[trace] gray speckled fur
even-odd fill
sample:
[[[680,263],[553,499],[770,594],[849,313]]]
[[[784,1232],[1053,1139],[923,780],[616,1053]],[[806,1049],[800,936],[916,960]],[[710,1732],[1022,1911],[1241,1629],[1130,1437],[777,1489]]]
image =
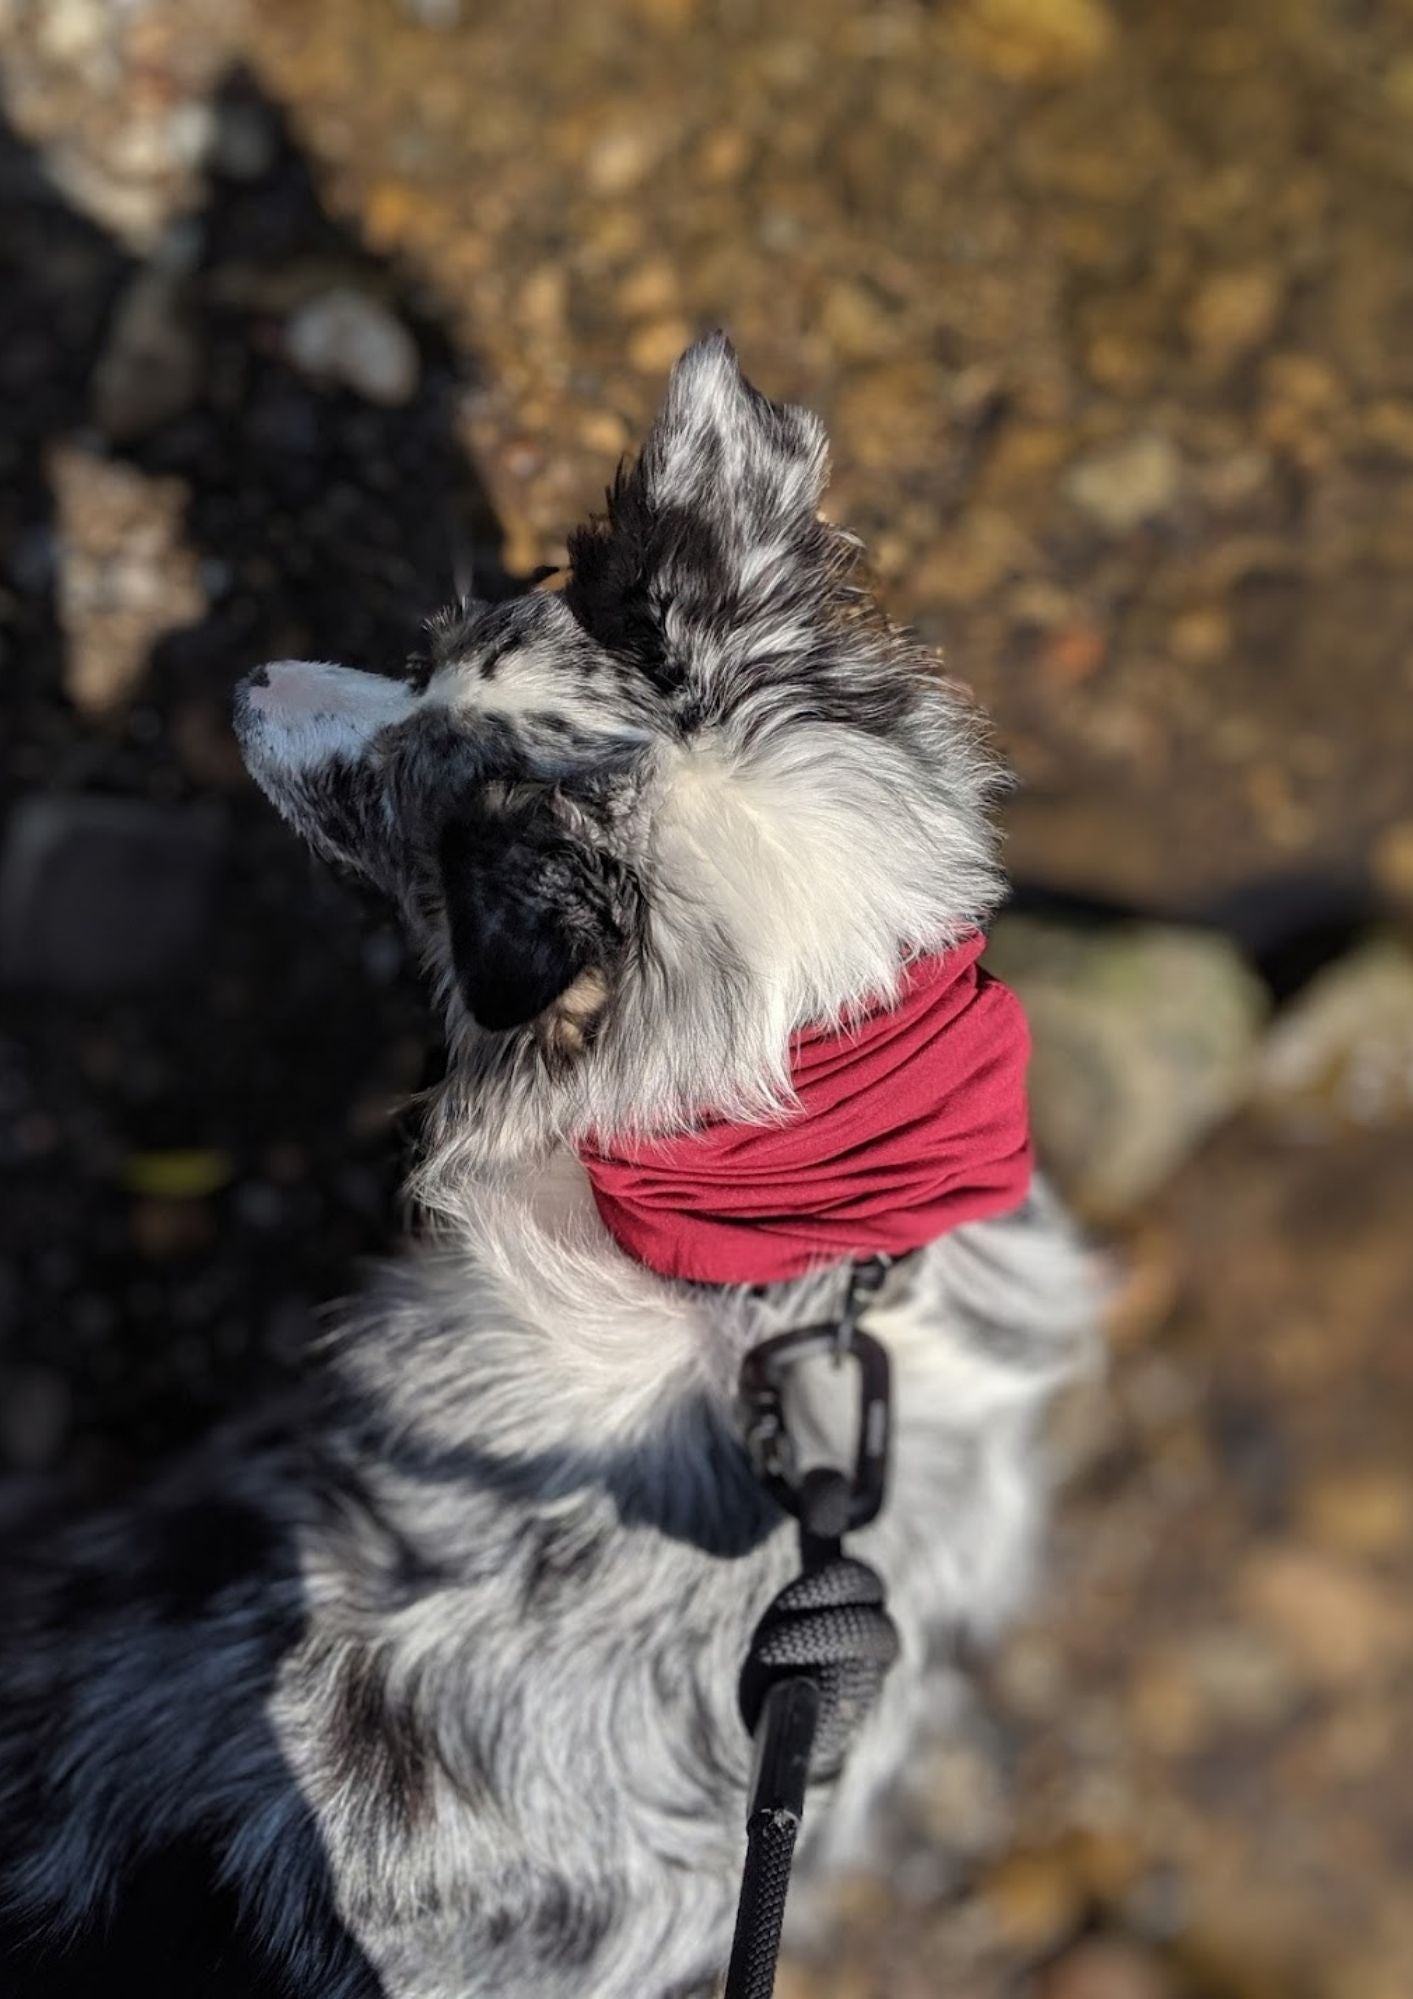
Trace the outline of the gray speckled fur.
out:
[[[852,544],[816,518],[826,452],[817,420],[759,397],[718,337],[684,356],[641,460],[621,477],[606,520],[579,533],[567,592],[450,613],[407,683],[288,662],[252,679],[237,714],[248,762],[278,808],[327,855],[362,872],[399,900],[445,997],[454,1053],[415,1184],[427,1226],[346,1321],[306,1402],[235,1431],[118,1514],[28,1531],[0,1642],[0,1780],[5,1898],[39,1934],[84,1929],[144,1858],[198,1839],[290,1991],[330,1999],[670,1995],[709,1982],[729,1942],[749,1756],[734,1702],[749,1631],[794,1564],[793,1536],[755,1490],[735,1444],[731,1387],[748,1344],[830,1307],[843,1280],[832,1272],[757,1296],[669,1285],[623,1258],[601,1228],[571,1146],[583,1134],[681,1127],[702,1106],[760,1116],[785,1097],[788,1034],[887,985],[906,951],[938,947],[987,917],[1002,892],[986,813],[994,777],[971,709],[851,584]],[[870,1810],[926,1727],[954,1712],[957,1637],[988,1638],[1023,1595],[1044,1487],[1034,1425],[1046,1394],[1088,1355],[1093,1302],[1085,1260],[1043,1186],[1014,1217],[961,1229],[897,1272],[871,1318],[894,1352],[898,1433],[892,1501],[857,1549],[885,1575],[904,1653],[839,1785],[811,1806],[808,1849],[818,1863],[868,1852]],[[480,1016],[554,1000],[508,1029]]]

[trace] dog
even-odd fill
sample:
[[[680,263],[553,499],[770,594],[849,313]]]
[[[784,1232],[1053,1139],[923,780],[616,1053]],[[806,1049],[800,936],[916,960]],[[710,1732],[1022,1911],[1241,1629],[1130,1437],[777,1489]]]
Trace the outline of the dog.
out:
[[[754,1286],[667,1278],[626,1254],[604,1224],[583,1165],[586,1148],[691,1132],[702,1116],[767,1125],[791,1102],[791,1037],[895,993],[904,964],[980,932],[1004,895],[990,815],[1000,778],[973,703],[858,585],[858,543],[819,515],[827,442],[816,417],[758,394],[719,335],[683,355],[639,459],[619,473],[604,516],[576,532],[565,586],[444,613],[403,678],[290,661],[254,672],[237,694],[236,727],[251,773],[298,834],[398,904],[446,1010],[449,1057],[412,1187],[427,1226],[348,1313],[304,1396],[238,1424],[117,1512],[31,1528],[9,1570],[0,1669],[0,1875],[18,1991],[106,1991],[129,1950],[145,1991],[435,1999],[677,1996],[710,1988],[729,1944],[752,1756],[736,1693],[752,1630],[797,1563],[794,1534],[743,1455],[734,1401],[741,1358],[765,1337],[840,1313],[847,1260]],[[856,1548],[885,1578],[901,1653],[837,1780],[811,1800],[801,1860],[812,1871],[869,1856],[877,1807],[926,1730],[956,1714],[962,1645],[987,1644],[1024,1597],[1045,1502],[1040,1412],[1090,1355],[1096,1303],[1087,1253],[1039,1179],[1003,1214],[963,1222],[894,1267],[867,1320],[892,1357],[896,1422],[890,1501]]]

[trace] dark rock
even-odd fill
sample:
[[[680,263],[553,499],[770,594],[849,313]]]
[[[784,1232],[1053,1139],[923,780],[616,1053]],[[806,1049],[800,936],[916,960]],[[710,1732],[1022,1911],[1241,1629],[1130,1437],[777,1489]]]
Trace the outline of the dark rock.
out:
[[[1265,1002],[1259,983],[1236,948],[1215,934],[1152,923],[1118,924],[1102,930],[1009,914],[996,924],[987,954],[990,967],[1014,986],[1027,1007],[1035,1039],[1029,1091],[1040,1155],[1066,1194],[1089,1219],[1115,1221],[1151,1195],[1212,1130],[1244,1100],[1250,1086]]]
[[[207,808],[167,808],[129,799],[74,795],[24,799],[11,818],[0,863],[0,982],[75,996],[106,995],[180,976],[193,970],[211,919],[223,834],[222,815]]]
[[[316,381],[350,389],[373,404],[388,406],[405,405],[416,392],[419,374],[418,347],[406,327],[381,301],[349,286],[340,286],[311,299],[290,320],[285,338],[289,358],[300,371]]]
[[[181,274],[156,264],[137,273],[117,305],[105,348],[95,373],[93,389],[94,414],[108,438],[125,443],[142,437],[191,408],[200,388],[200,363]]]
[[[70,1426],[70,1398],[63,1377],[50,1368],[23,1365],[6,1371],[0,1378],[0,1462],[7,1470],[34,1471],[45,1469],[54,1461]]]

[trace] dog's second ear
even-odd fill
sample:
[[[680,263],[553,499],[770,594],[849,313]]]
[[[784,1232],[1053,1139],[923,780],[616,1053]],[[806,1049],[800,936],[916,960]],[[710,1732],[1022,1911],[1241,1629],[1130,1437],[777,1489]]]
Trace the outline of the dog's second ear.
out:
[[[571,1052],[583,1046],[607,995],[606,961],[617,943],[603,883],[595,879],[592,857],[574,845],[533,798],[480,803],[449,821],[439,841],[438,857],[454,974],[462,999],[478,1026],[500,1033],[544,1017],[550,1042]]]

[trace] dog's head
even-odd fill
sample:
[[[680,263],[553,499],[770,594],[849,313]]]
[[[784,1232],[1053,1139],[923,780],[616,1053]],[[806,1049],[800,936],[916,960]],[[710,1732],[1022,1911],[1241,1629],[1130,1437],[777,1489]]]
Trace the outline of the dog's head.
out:
[[[285,661],[256,670],[241,687],[235,717],[247,764],[279,810],[317,849],[394,896],[444,984],[468,1124],[487,1150],[518,1149],[528,1138],[665,1129],[701,1111],[758,1112],[783,1088],[790,1032],[889,984],[903,955],[943,944],[988,913],[999,885],[984,808],[992,775],[970,707],[850,581],[856,544],[816,515],[827,467],[823,426],[807,411],[770,402],[747,383],[725,338],[713,336],[683,356],[640,458],[619,475],[605,515],[573,535],[567,587],[501,604],[462,603],[436,621],[428,656],[399,681],[330,664]]]

